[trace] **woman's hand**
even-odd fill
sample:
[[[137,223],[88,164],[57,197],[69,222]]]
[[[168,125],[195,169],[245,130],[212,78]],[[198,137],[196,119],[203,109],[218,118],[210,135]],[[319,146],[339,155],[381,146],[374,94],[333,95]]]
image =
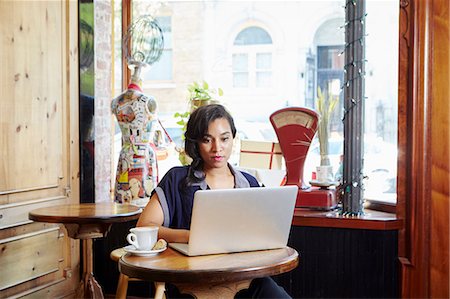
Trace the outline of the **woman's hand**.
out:
[[[158,195],[154,193],[149,202],[140,216],[136,226],[159,226],[158,235],[158,239],[160,238],[164,239],[168,242],[188,243],[189,239],[189,230],[181,229],[173,229],[162,226],[163,225],[164,217],[163,211],[160,203]]]

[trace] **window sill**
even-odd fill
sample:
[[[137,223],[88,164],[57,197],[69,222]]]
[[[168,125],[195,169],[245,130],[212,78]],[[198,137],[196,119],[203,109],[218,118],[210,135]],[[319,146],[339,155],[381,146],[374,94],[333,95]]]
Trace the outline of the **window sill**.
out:
[[[366,215],[358,217],[347,217],[336,215],[336,212],[332,211],[316,211],[307,209],[297,208],[295,210],[292,225],[297,226],[328,227],[333,228],[365,229],[372,230],[398,230],[403,228],[403,220],[398,218],[395,214],[366,209],[365,210]]]
[[[391,202],[378,200],[366,199],[364,204],[364,208],[367,209],[381,211],[383,212],[395,214],[396,212],[396,200],[395,202]]]

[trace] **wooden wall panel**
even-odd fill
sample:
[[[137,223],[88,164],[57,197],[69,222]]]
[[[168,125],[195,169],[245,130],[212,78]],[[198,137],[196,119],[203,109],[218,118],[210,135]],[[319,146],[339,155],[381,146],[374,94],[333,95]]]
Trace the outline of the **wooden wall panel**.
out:
[[[39,207],[79,201],[78,98],[78,2],[61,0],[43,1],[9,1],[0,0],[0,104],[2,108],[0,112],[0,225],[0,298],[11,297],[27,297],[46,298],[72,296],[79,283],[79,242],[69,239],[62,225],[35,223],[28,220],[28,211]]]
[[[430,246],[430,298],[449,298],[449,276],[449,199],[449,148],[450,130],[449,125],[450,103],[449,50],[449,24],[449,0],[445,1],[434,1],[431,9],[432,43],[432,64],[431,69],[432,85],[431,96],[433,100],[430,108],[432,117],[431,130],[431,208],[430,227],[431,231]]]
[[[0,290],[3,290],[14,285],[40,277],[52,272],[58,272],[61,260],[62,262],[62,244],[59,235],[59,229],[57,227],[48,229],[48,230],[21,236],[0,241],[0,276],[2,279],[0,282]]]
[[[35,200],[11,204],[4,205],[0,205],[0,229],[2,229],[19,225],[27,224],[32,222],[28,217],[28,213],[32,210],[49,206],[66,203],[67,197],[63,196],[57,196],[59,197],[48,198],[44,198],[39,200]]]
[[[61,50],[62,23],[61,3],[56,1],[43,2],[39,1],[1,1],[0,19],[3,19],[2,26],[2,31],[6,33],[6,40],[2,42],[6,55],[1,56],[1,64],[6,75],[3,81],[2,96],[9,100],[2,101],[2,126],[1,131],[2,137],[1,152],[8,157],[3,160],[0,170],[0,191],[17,190],[47,186],[58,186],[62,173],[62,155],[63,148],[61,140],[63,133],[61,108],[65,99],[62,96],[60,71],[62,67]]]
[[[400,1],[401,9],[400,18],[399,110],[399,152],[398,197],[397,211],[399,216],[405,220],[405,227],[399,234],[399,253],[402,264],[402,274],[401,295],[405,298],[449,298],[449,132],[448,120],[449,114],[449,11],[450,1],[446,0],[414,1]]]

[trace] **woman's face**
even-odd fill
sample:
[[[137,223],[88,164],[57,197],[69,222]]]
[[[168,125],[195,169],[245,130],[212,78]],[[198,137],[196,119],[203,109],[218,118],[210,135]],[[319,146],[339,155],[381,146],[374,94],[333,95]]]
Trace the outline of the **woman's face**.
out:
[[[227,166],[227,162],[230,157],[232,150],[233,144],[233,140],[232,131],[229,123],[227,119],[223,118],[218,118],[213,121],[209,124],[207,133],[199,143],[199,151],[200,155],[204,162],[204,170],[215,168],[221,168]]]

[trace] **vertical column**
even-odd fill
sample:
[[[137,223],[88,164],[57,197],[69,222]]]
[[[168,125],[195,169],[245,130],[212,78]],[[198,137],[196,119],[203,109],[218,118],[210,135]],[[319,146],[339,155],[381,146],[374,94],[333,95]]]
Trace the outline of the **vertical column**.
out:
[[[348,0],[345,7],[346,13],[345,54],[345,63],[344,72],[345,76],[344,89],[344,140],[343,191],[344,191],[343,208],[343,215],[354,216],[363,214],[363,188],[362,184],[363,176],[362,172],[363,166],[363,144],[364,124],[363,120],[364,110],[364,69],[365,65],[364,52],[365,28],[364,24],[365,14],[365,5],[364,0]]]
[[[112,5],[111,1],[94,0],[94,19],[95,29],[94,48],[96,49],[94,62],[95,78],[95,101],[94,105],[95,135],[95,165],[94,169],[95,187],[95,202],[110,201],[111,199],[111,134],[111,114],[110,105],[112,97],[112,89],[111,85],[112,79],[112,61],[113,57],[112,52],[111,31],[112,33]]]

